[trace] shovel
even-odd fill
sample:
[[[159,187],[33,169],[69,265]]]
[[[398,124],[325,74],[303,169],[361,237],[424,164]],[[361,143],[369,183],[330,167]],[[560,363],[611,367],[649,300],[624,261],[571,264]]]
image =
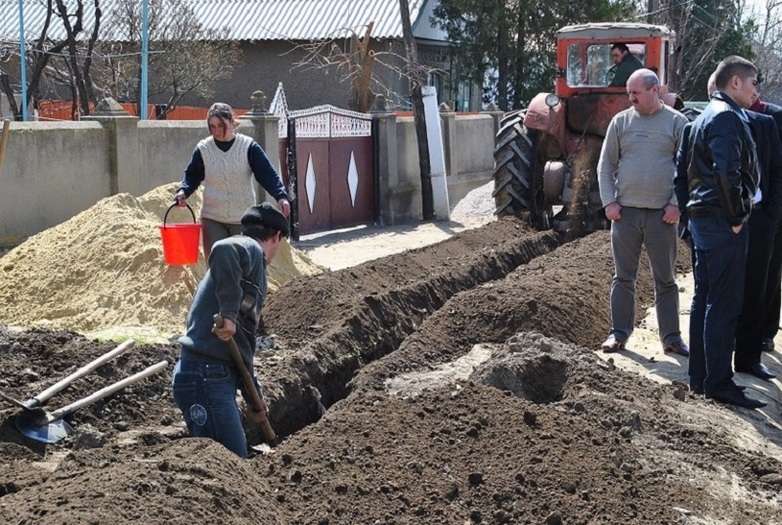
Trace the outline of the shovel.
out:
[[[260,411],[262,406],[262,401],[252,377],[243,360],[233,337],[226,342],[228,346],[231,359],[239,372],[246,391],[252,399],[252,403],[256,411]],[[267,418],[260,423],[265,438],[269,446],[276,446],[277,437]],[[219,314],[215,314],[213,318],[215,325],[220,329],[223,325],[223,317]]]
[[[74,381],[88,374],[131,348],[135,345],[135,341],[131,339],[121,344],[112,350],[90,362],[42,392],[24,401],[21,401],[3,392],[0,392],[0,397],[13,404],[21,408],[28,414],[28,418],[35,419],[45,416],[45,412],[41,407],[45,401],[61,391]]]
[[[44,402],[64,389],[74,381],[90,373],[135,346],[135,340],[129,339],[112,350],[99,357],[75,371],[71,374],[37,395],[23,402],[23,408],[32,409],[42,406]],[[19,405],[19,401],[2,394],[3,398],[13,403]]]
[[[62,419],[79,409],[91,404],[151,375],[160,372],[168,366],[169,362],[164,360],[135,374],[106,387],[88,396],[52,412],[47,412],[42,409],[27,409],[16,418],[16,426],[23,435],[34,440],[49,443],[56,443],[73,432],[70,425]],[[4,398],[8,399],[4,394]]]

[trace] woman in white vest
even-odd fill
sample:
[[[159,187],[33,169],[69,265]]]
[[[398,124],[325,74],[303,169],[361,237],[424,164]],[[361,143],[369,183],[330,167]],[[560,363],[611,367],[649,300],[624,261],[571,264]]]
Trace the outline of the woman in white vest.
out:
[[[207,260],[212,246],[216,241],[241,233],[241,216],[248,208],[257,204],[255,189],[252,183],[253,177],[277,202],[280,210],[287,219],[290,213],[289,198],[279,174],[270,162],[263,148],[250,137],[236,132],[235,116],[231,107],[223,103],[214,103],[208,111],[207,120],[210,136],[200,141],[194,149],[190,162],[185,171],[183,180],[173,200],[180,206],[185,206],[188,197],[203,183],[204,189],[201,215],[204,255]]]

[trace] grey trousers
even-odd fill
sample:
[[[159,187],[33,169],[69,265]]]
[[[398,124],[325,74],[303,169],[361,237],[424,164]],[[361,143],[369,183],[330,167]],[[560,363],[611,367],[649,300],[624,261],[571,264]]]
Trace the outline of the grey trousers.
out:
[[[677,226],[662,222],[663,210],[623,207],[621,220],[612,222],[611,233],[612,250],[615,267],[610,296],[612,325],[611,331],[620,341],[626,341],[634,329],[636,300],[635,296],[637,275],[642,249],[644,245],[650,261],[655,290],[655,305],[661,342],[665,345],[681,340],[679,324],[679,299],[678,288],[675,281],[675,268],[677,249]]]
[[[206,261],[208,260],[212,245],[218,241],[241,233],[241,224],[228,224],[219,222],[209,219],[201,218],[202,228],[202,236],[204,256]]]

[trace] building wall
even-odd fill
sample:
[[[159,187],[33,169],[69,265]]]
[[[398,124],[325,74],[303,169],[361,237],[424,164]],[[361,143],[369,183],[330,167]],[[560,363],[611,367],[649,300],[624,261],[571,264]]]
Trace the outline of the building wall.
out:
[[[0,245],[13,245],[32,235],[56,225],[89,208],[102,198],[124,192],[139,196],[163,184],[180,181],[196,142],[207,135],[204,122],[182,121],[140,121],[130,116],[97,116],[92,120],[73,122],[12,122],[0,173],[0,184],[4,189],[0,194]],[[376,117],[384,122],[379,162],[380,166],[381,220],[382,224],[397,224],[421,219],[420,182],[415,134],[412,117],[397,118],[393,112]],[[489,114],[462,116],[452,113],[442,114],[444,146],[450,171],[446,175],[451,206],[469,191],[490,180],[493,165],[492,142],[496,117]],[[269,152],[277,152],[279,147],[276,116],[240,120],[239,131],[252,136]],[[271,160],[279,167],[278,156],[270,155]]]
[[[210,106],[214,101],[222,101],[238,108],[250,108],[250,95],[257,90],[263,91],[269,104],[279,84],[283,84],[289,109],[294,110],[327,104],[345,108],[349,108],[350,85],[345,76],[345,67],[338,70],[336,66],[324,67],[303,64],[307,56],[307,43],[292,44],[287,42],[266,41],[254,43],[243,42],[240,46],[242,55],[240,64],[235,69],[232,78],[217,80],[214,100],[193,96],[182,99],[182,105]],[[403,69],[405,49],[401,42],[389,40],[375,40],[370,47],[375,55],[373,70],[374,80],[372,88],[374,93],[384,95],[393,108],[410,109],[409,80],[398,72]],[[450,78],[448,72],[450,66],[446,61],[447,51],[441,46],[418,44],[418,51],[421,62],[436,69],[438,77]],[[438,100],[452,100],[460,96],[452,90],[451,80],[437,81]],[[480,107],[480,87],[474,90],[478,97],[468,106],[457,108],[475,110]]]

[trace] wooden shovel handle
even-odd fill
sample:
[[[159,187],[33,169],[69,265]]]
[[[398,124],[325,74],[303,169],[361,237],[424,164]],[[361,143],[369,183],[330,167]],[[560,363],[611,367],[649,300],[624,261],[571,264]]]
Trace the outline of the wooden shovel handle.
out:
[[[230,338],[226,343],[229,349],[229,353],[231,358],[239,372],[246,391],[251,398],[253,406],[256,411],[261,411],[264,404],[256,387],[253,379],[242,358],[234,339]],[[267,416],[260,424],[263,432],[268,444],[273,447],[276,444],[277,438],[276,434],[271,426]],[[213,318],[215,324],[219,329],[223,324],[223,317],[216,313]]]
[[[64,389],[74,381],[88,374],[107,363],[116,357],[124,353],[135,346],[135,342],[133,339],[129,339],[115,348],[80,368],[65,378],[38,394],[23,403],[29,408],[33,408],[41,406],[44,402],[57,393]]]
[[[110,385],[88,396],[50,413],[46,415],[47,424],[62,418],[72,413],[77,410],[93,403],[123,389],[127,386],[159,372],[168,367],[169,361],[163,360],[135,374]]]

